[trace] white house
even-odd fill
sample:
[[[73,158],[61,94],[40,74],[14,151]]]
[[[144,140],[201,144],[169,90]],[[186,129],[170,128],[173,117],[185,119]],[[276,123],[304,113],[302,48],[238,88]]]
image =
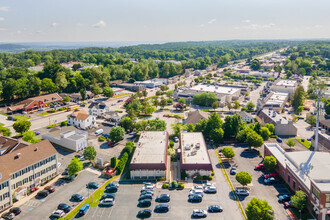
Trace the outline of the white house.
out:
[[[67,126],[69,127],[56,128],[52,128],[49,132],[42,135],[42,138],[45,139],[49,140],[51,142],[76,152],[80,151],[86,148],[87,146],[87,141],[88,133],[84,131],[78,130],[71,126]]]
[[[96,117],[88,114],[85,110],[81,109],[83,110],[77,110],[68,115],[67,118],[68,125],[72,125],[78,128],[84,129],[88,129],[94,127],[96,124]]]
[[[108,112],[109,112],[109,107],[103,102],[93,102],[93,104],[92,102],[88,108],[89,110],[89,114],[97,117],[104,117],[105,113]]]
[[[239,114],[241,117],[243,122],[250,123],[254,122],[254,117],[250,114],[244,111],[240,112]]]

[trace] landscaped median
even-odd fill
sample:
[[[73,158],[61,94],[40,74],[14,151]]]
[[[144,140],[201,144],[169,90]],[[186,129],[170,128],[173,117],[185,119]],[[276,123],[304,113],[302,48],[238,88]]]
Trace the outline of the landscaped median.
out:
[[[98,205],[99,201],[105,190],[105,188],[107,185],[107,184],[111,182],[118,177],[120,177],[120,175],[115,175],[117,176],[114,176],[107,181],[91,195],[70,212],[63,218],[60,218],[60,220],[69,220],[75,216],[76,216],[79,211],[80,208],[85,204],[90,204],[91,207],[95,207]]]
[[[239,200],[237,194],[236,196],[235,190],[232,184],[224,167],[220,157],[218,153],[216,148],[213,147],[217,156],[220,166],[226,179],[229,184],[233,194],[234,194],[235,200],[237,201],[240,211],[241,209],[242,216],[243,216],[245,220],[247,219],[247,217],[243,208]]]

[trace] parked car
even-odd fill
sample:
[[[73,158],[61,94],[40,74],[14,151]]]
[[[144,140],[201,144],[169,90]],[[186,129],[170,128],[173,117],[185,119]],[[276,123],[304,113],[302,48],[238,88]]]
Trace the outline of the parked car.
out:
[[[279,201],[282,202],[287,202],[291,200],[291,195],[285,194],[284,195],[280,195],[279,197]]]
[[[3,214],[2,213],[1,217],[7,220],[10,220],[14,218],[15,216],[15,214],[13,213],[8,212]]]
[[[109,141],[108,144],[108,146],[114,147],[115,146],[119,144],[120,143],[116,142]]]
[[[267,184],[272,184],[277,183],[280,181],[278,180],[280,179],[276,178],[270,177],[272,178],[264,179],[264,183]]]
[[[115,199],[115,194],[110,193],[108,194],[103,194],[100,200],[106,199],[109,198]]]
[[[196,194],[201,195],[203,198],[204,194],[203,190],[193,190],[191,191],[190,191],[188,196]]]
[[[169,202],[170,200],[170,195],[168,194],[162,194],[158,196],[157,195],[156,201],[159,202]]]
[[[271,174],[265,174],[264,177],[265,179],[272,178],[279,178],[278,174],[274,173],[269,173]]]
[[[155,186],[156,185],[150,182],[144,182],[145,187],[152,187],[153,190]]]
[[[152,199],[153,196],[150,194],[143,194],[145,195],[141,195],[138,200],[139,201],[147,199]]]
[[[37,131],[33,132],[36,134],[34,135],[39,135],[41,133]]]
[[[108,182],[107,187],[114,186],[118,188],[119,188],[119,183],[115,181],[110,183],[109,184]]]
[[[66,213],[67,213],[71,210],[71,206],[68,205],[64,203],[60,203],[57,208],[58,210],[62,210]]]
[[[222,212],[223,210],[223,208],[221,206],[217,205],[210,205],[208,208],[208,212],[212,212],[210,213],[217,212]]]
[[[240,196],[248,196],[249,195],[249,191],[244,189],[239,189],[235,190],[235,193]]]
[[[76,201],[78,201],[79,202],[84,200],[84,197],[82,195],[78,194],[74,194],[73,196],[72,194],[71,200]]]
[[[23,116],[24,115],[28,113],[26,111],[22,111]]]
[[[205,183],[204,185],[203,183],[203,188],[209,187],[210,186],[214,186],[216,184],[214,183]]]
[[[144,199],[146,200],[140,200],[138,204],[139,207],[147,207],[151,206],[151,201],[153,200],[149,199]]]
[[[143,192],[148,191],[152,191],[153,193],[153,189],[146,189],[142,188],[140,192],[142,193]]]
[[[79,210],[79,214],[80,216],[85,214],[89,208],[91,206],[88,204],[84,204]]]
[[[141,194],[141,195],[148,194],[154,195],[154,192],[151,190],[144,190],[146,191],[142,191]]]
[[[40,108],[40,109],[37,110],[39,111],[44,111],[45,109],[44,108]]]
[[[49,193],[49,191],[47,190],[43,190],[37,193],[37,197],[47,197]]]
[[[87,184],[87,188],[91,189],[95,189],[99,188],[99,184],[95,182],[90,182]]]
[[[173,138],[174,142],[177,142],[175,143],[179,142],[179,138],[178,137],[175,137]]]
[[[232,175],[236,175],[237,171],[237,168],[236,167],[232,167],[230,171],[231,176]]]
[[[113,206],[115,202],[113,198],[107,198],[102,200],[99,202],[100,207],[101,206]]]
[[[211,187],[206,187],[204,190],[205,193],[217,193],[217,188],[214,186],[209,186]]]
[[[55,191],[55,187],[51,186],[46,186],[44,189],[48,191],[50,193],[56,192]]]
[[[152,190],[155,188],[151,185],[147,185],[143,187],[142,190]]]
[[[60,218],[64,216],[65,214],[63,210],[57,210],[53,211],[51,216],[56,218]]]
[[[197,190],[203,190],[203,186],[200,186],[197,185],[193,186],[190,190],[190,191]]]
[[[118,191],[118,187],[114,186],[110,186],[110,187],[107,186],[105,190],[106,193],[116,193]]]
[[[203,218],[207,217],[207,211],[206,210],[198,209],[194,209],[193,212],[192,216],[195,217],[203,217]]]
[[[14,120],[14,117],[13,116],[9,116],[8,115],[7,120]]]
[[[255,170],[264,170],[265,169],[263,164],[261,163],[257,164],[259,165],[255,165]]]
[[[277,138],[276,141],[280,143],[282,143],[282,139],[281,138]]]
[[[102,136],[106,138],[109,138],[110,135],[107,133],[103,133]]]
[[[20,214],[22,210],[18,207],[14,207],[10,209],[10,213],[13,213],[15,216]]]
[[[196,194],[191,194],[193,195],[189,195],[188,200],[190,202],[202,202],[202,198],[204,198],[200,195]]]
[[[168,212],[170,208],[171,207],[167,204],[159,204],[161,205],[157,205],[154,210],[154,212]]]
[[[145,209],[140,211],[139,211],[137,215],[138,218],[149,218],[151,216],[152,212],[153,211],[149,209]]]

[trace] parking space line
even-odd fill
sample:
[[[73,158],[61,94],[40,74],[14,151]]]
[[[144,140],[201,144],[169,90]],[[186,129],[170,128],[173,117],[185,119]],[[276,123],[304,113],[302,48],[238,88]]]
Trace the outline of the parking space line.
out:
[[[113,208],[112,206],[109,214],[108,216],[110,219],[113,209]]]
[[[97,212],[98,207],[96,207],[94,212],[92,216],[93,219],[94,217]]]

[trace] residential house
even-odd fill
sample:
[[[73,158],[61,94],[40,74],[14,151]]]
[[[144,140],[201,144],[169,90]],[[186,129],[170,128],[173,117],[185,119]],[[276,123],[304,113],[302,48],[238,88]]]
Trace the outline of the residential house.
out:
[[[89,108],[89,114],[97,117],[104,117],[106,112],[109,112],[109,107],[103,102],[93,102],[89,105],[88,110]]]
[[[242,121],[248,123],[252,123],[254,122],[254,118],[251,114],[244,111],[242,111],[238,114],[241,116]]]
[[[195,111],[186,113],[185,116],[186,116],[184,120],[183,119],[183,123],[187,125],[191,123],[195,125],[201,121],[203,119],[208,119],[209,115],[210,115],[209,113],[204,111],[197,110]]]
[[[96,117],[92,115],[89,115],[86,111],[82,109],[83,110],[77,110],[73,111],[70,115],[67,116],[67,119],[68,125],[71,125],[85,130],[93,127],[96,125]]]

